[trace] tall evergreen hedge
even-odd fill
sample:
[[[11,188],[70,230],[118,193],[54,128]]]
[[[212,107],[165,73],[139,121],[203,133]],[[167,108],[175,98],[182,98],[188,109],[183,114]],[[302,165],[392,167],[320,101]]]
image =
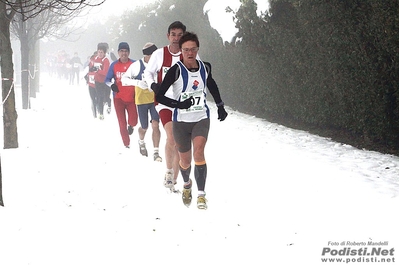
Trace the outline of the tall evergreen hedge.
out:
[[[313,0],[302,1],[276,0],[270,1],[270,10],[259,17],[256,13],[256,3],[252,0],[241,0],[242,6],[235,14],[238,31],[233,48],[227,47],[225,66],[235,66],[231,77],[241,77],[223,81],[226,87],[228,100],[240,110],[267,118],[288,119],[325,129],[332,128],[348,132],[366,144],[378,143],[394,149],[398,149],[399,123],[398,97],[399,67],[399,1],[373,0],[333,0],[329,1]]]

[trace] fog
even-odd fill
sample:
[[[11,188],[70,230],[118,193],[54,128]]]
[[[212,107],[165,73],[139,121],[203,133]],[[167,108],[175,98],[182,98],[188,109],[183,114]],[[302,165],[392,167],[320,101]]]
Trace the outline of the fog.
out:
[[[54,55],[61,52],[71,57],[76,52],[84,62],[96,49],[98,43],[106,41],[109,45],[109,51],[115,51],[119,41],[128,41],[132,37],[133,33],[129,32],[119,32],[120,36],[115,36],[115,28],[121,27],[120,19],[131,11],[153,5],[157,2],[152,0],[138,1],[134,1],[127,6],[124,0],[107,0],[102,5],[92,8],[88,8],[66,25],[71,32],[68,37],[60,39],[52,37],[47,37],[41,40],[40,46],[41,56],[41,68],[47,72],[46,66],[44,64],[49,54]],[[236,12],[240,6],[240,0],[229,1],[208,0],[203,8],[203,12],[208,14],[210,24],[218,33],[224,42],[232,39],[237,30],[233,21],[233,14],[225,12],[226,7],[229,7]],[[167,44],[166,34],[168,25],[166,23],[159,23],[161,32],[158,42],[152,37],[142,41],[143,44],[149,41],[155,42],[160,47]],[[131,43],[131,58],[138,59],[141,57],[141,45],[135,45]],[[267,10],[268,6],[268,1],[262,1],[258,0],[258,13]],[[177,17],[175,16],[168,21],[180,20],[189,27],[190,22],[190,16],[185,17]],[[140,22],[133,21],[131,25],[140,28]],[[194,30],[188,27],[188,30]]]

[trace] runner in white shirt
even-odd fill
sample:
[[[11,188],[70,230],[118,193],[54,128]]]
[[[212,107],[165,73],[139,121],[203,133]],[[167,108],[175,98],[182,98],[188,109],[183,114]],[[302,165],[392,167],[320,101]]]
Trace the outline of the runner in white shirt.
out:
[[[173,108],[173,133],[179,153],[180,159],[180,172],[184,180],[184,186],[182,196],[183,202],[186,206],[190,206],[192,197],[191,189],[192,183],[190,177],[192,157],[194,160],[194,175],[198,189],[197,206],[200,209],[206,209],[207,205],[205,197],[205,185],[207,174],[207,167],[204,152],[210,125],[210,111],[206,101],[207,89],[211,93],[218,108],[218,119],[223,122],[227,116],[221,96],[217,85],[215,81],[212,77],[210,64],[197,59],[197,55],[199,48],[199,41],[197,35],[187,31],[181,38],[179,42],[179,46],[182,52],[183,58],[168,70],[156,96],[158,102]]]
[[[168,30],[167,37],[169,41],[169,45],[158,49],[154,51],[148,63],[144,72],[144,77],[148,85],[150,90],[152,90],[156,93],[165,75],[169,68],[181,59],[181,52],[179,46],[179,41],[181,37],[186,30],[186,26],[178,20],[169,25]],[[179,157],[172,131],[172,109],[162,104],[156,104],[156,108],[158,112],[166,134],[165,156],[166,168],[166,172],[164,180],[164,186],[174,191],[174,185],[176,182],[179,171]]]
[[[149,42],[144,45],[142,52],[143,52],[143,58],[134,62],[125,72],[121,79],[123,85],[131,85],[135,86],[135,102],[136,104],[140,122],[140,126],[138,130],[139,136],[139,150],[141,155],[148,156],[148,153],[144,139],[149,125],[149,113],[151,117],[150,121],[152,129],[152,139],[154,150],[153,157],[154,161],[162,162],[162,158],[159,154],[160,132],[159,127],[159,115],[155,107],[155,97],[154,92],[148,90],[148,86],[143,77],[145,68],[152,54],[157,48],[155,44]]]

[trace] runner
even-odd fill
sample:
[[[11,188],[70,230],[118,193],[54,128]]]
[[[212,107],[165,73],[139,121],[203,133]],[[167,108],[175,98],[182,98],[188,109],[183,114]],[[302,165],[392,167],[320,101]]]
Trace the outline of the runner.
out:
[[[217,85],[211,74],[211,64],[196,59],[199,48],[199,41],[197,35],[187,31],[178,42],[183,55],[182,61],[177,63],[168,70],[156,96],[158,102],[173,108],[173,133],[179,153],[180,159],[180,171],[184,181],[184,186],[182,196],[183,202],[186,206],[190,206],[192,197],[191,189],[192,183],[190,177],[192,157],[194,160],[194,175],[198,189],[197,206],[200,209],[207,209],[207,205],[205,197],[205,185],[207,174],[207,165],[204,152],[210,126],[210,111],[206,101],[207,89],[211,93],[218,108],[218,119],[223,122],[227,116],[221,96]],[[169,97],[168,89],[173,94]]]
[[[152,139],[154,152],[153,157],[154,161],[162,162],[162,158],[159,154],[160,132],[159,127],[159,115],[155,108],[155,97],[154,92],[149,90],[147,84],[143,78],[144,70],[152,54],[158,48],[152,43],[146,43],[144,46],[142,51],[144,55],[142,59],[138,60],[131,64],[122,77],[122,85],[126,86],[128,85],[135,86],[135,102],[137,107],[140,123],[141,125],[138,130],[139,136],[139,151],[141,155],[148,156],[148,152],[144,140],[149,124],[149,120],[148,113],[150,113],[151,119],[150,121],[152,126]]]
[[[113,95],[114,106],[118,121],[122,141],[126,148],[130,148],[130,139],[129,135],[133,133],[135,125],[136,127],[138,120],[137,111],[134,98],[135,90],[134,86],[126,86],[122,84],[121,78],[129,67],[134,61],[129,58],[130,52],[130,48],[127,42],[120,42],[118,48],[119,60],[113,62],[110,67],[105,79],[106,85],[112,89]],[[125,117],[127,112],[128,119]]]

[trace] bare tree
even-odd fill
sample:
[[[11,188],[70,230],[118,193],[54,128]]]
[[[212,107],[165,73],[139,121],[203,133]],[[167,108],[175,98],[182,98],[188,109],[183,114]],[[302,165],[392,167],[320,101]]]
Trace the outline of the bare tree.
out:
[[[15,14],[14,10],[9,8],[4,2],[0,1],[0,47],[1,63],[2,94],[3,116],[4,138],[4,148],[18,148],[17,126],[16,124],[17,114],[15,108],[15,102],[13,68],[11,41],[10,38],[10,22]]]
[[[19,1],[10,7],[15,10],[16,14],[12,23],[11,32],[17,36],[20,41],[21,57],[21,78],[22,100],[22,105],[23,109],[30,109],[29,101],[30,97],[35,97],[36,90],[38,84],[36,82],[36,88],[33,78],[38,74],[36,70],[37,66],[36,62],[30,62],[30,59],[36,59],[35,53],[37,41],[49,34],[59,34],[59,29],[66,23],[80,14],[84,8],[101,4],[102,2],[93,4],[88,1],[32,1]]]
[[[9,27],[11,19],[15,11],[6,9],[6,4],[0,1],[0,57],[2,93],[3,116],[4,136],[8,136],[8,138],[4,137],[5,142],[4,143],[5,148],[18,147],[17,134],[17,129],[16,124],[17,114],[15,110],[15,96],[13,88],[13,71],[12,52]],[[2,174],[0,170],[0,205],[4,206],[2,194]],[[0,168],[1,170],[1,162],[0,164]]]
[[[4,149],[14,148],[18,148],[17,113],[15,107],[14,78],[14,67],[12,59],[13,52],[11,47],[10,28],[10,24],[16,14],[20,14],[22,22],[33,18],[46,11],[50,11],[61,16],[69,17],[74,15],[84,8],[98,6],[105,2],[105,0],[82,0],[76,1],[70,0],[66,1],[62,0],[0,0],[0,58],[2,93],[4,140]],[[0,202],[3,207],[1,178],[0,180]],[[25,26],[22,27],[25,31]]]
[[[29,101],[30,97],[35,97],[38,89],[39,72],[37,71],[38,67],[38,56],[36,56],[38,41],[45,37],[65,38],[74,30],[63,26],[77,16],[80,15],[83,9],[74,11],[72,15],[68,9],[58,10],[55,13],[52,8],[45,9],[33,17],[27,13],[17,13],[11,25],[11,33],[15,35],[20,40],[21,56],[21,75],[22,103],[23,109],[29,109],[30,107]],[[23,17],[32,17],[26,21]],[[32,13],[35,11],[29,11]]]

